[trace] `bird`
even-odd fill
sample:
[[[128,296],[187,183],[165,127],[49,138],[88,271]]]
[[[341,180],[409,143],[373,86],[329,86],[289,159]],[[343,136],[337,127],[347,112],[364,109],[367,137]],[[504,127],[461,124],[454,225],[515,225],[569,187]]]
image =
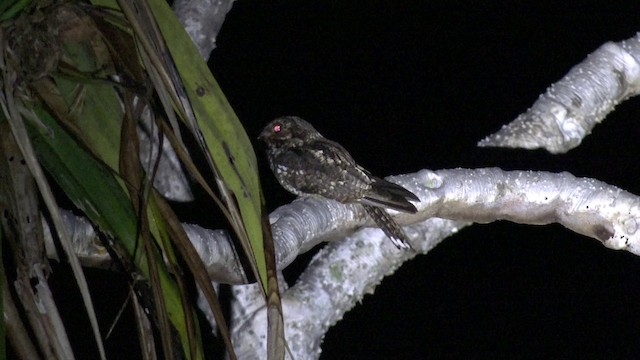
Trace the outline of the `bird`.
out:
[[[376,176],[357,164],[347,150],[338,143],[326,138],[308,122],[298,116],[283,116],[269,122],[257,137],[268,145],[266,151],[269,165],[278,182],[288,191],[298,196],[318,196],[337,201],[344,204],[361,204],[366,212],[383,231],[396,247],[402,249],[410,249],[407,235],[385,209],[390,209],[407,213],[416,213],[417,209],[410,201],[421,200],[413,193],[401,186]]]

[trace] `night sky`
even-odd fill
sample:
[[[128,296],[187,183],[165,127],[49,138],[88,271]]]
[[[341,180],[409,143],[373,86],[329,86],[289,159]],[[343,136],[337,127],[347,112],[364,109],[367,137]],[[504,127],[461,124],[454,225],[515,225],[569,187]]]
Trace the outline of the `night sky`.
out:
[[[640,29],[637,19],[640,5],[627,6],[610,3],[595,6],[579,5],[512,4],[486,0],[483,5],[452,1],[442,6],[426,1],[319,2],[295,1],[240,1],[236,2],[222,30],[210,62],[213,72],[252,139],[272,117],[295,114],[309,120],[321,133],[345,146],[359,163],[379,176],[408,173],[423,169],[499,167],[506,170],[525,169],[557,172],[566,170],[577,176],[593,177],[640,195],[636,162],[640,151],[637,141],[640,101],[634,98],[619,106],[579,147],[564,155],[552,155],[547,152],[477,148],[475,143],[527,109],[545,89],[603,43],[628,39]],[[640,354],[640,258],[626,252],[609,250],[594,240],[571,232],[558,225],[532,226],[500,222],[472,226],[449,238],[426,256],[419,256],[381,284],[373,296],[368,296],[325,336],[322,359],[528,358],[572,358],[590,354],[602,358],[634,358]],[[256,142],[268,204],[272,210],[293,198],[278,186],[267,168],[262,146]],[[306,256],[286,272],[291,280],[305,264]]]

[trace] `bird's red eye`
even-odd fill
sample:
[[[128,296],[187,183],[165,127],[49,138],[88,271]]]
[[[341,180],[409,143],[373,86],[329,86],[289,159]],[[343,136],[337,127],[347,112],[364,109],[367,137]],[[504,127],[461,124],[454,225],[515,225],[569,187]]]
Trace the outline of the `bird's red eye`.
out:
[[[282,129],[282,125],[280,123],[276,123],[275,125],[274,123],[273,130],[276,134],[277,133],[281,132]]]

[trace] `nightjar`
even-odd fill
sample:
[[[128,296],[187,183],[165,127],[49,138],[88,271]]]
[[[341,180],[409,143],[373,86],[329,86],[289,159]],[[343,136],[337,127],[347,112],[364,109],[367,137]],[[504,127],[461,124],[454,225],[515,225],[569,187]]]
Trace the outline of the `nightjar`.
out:
[[[280,184],[288,191],[298,196],[317,195],[343,203],[361,203],[367,213],[392,241],[397,248],[410,248],[404,231],[384,209],[386,208],[414,214],[418,210],[409,200],[420,201],[417,196],[403,187],[373,175],[357,164],[348,152],[339,144],[325,138],[310,124],[301,118],[292,115],[275,119],[266,126],[259,136],[267,145],[267,155],[270,167]]]

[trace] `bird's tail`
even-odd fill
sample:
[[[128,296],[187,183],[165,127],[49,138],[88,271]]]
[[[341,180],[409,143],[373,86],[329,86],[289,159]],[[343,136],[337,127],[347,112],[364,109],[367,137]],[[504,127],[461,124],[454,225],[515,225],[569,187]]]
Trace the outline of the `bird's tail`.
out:
[[[361,202],[370,205],[381,206],[395,210],[410,213],[416,213],[418,209],[408,200],[419,201],[421,200],[413,193],[401,186],[383,179],[371,176],[372,181],[371,186],[371,190],[367,192]]]
[[[412,249],[408,242],[408,237],[404,231],[384,209],[379,207],[368,205],[363,205],[368,214],[383,231],[387,237],[389,237],[395,246],[400,249]]]

